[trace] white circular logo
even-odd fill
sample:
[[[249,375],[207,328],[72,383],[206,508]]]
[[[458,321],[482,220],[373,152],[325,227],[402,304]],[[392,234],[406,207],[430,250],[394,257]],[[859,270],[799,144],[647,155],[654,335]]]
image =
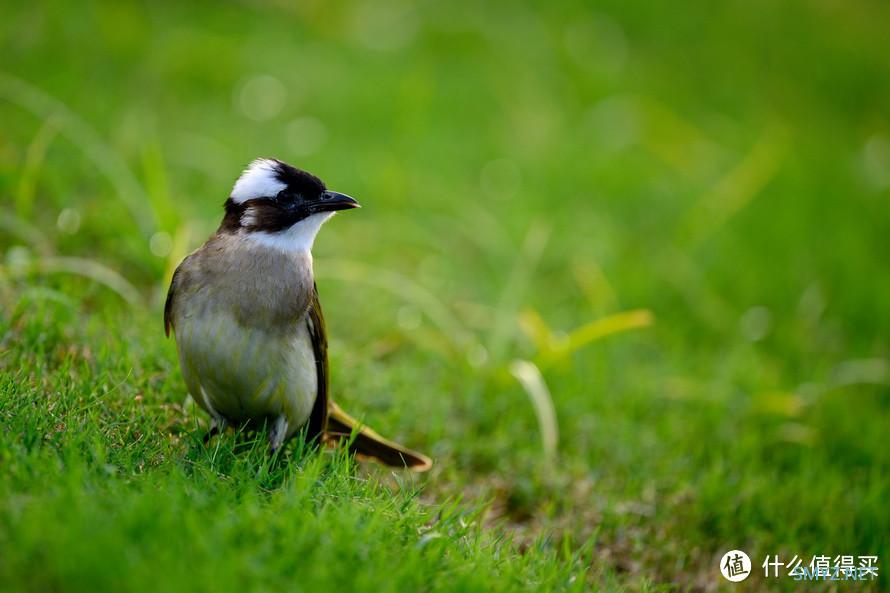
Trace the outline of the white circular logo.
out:
[[[750,575],[752,567],[750,559],[744,551],[738,550],[732,550],[723,555],[719,567],[722,575],[728,580],[732,582],[739,582],[744,580]]]

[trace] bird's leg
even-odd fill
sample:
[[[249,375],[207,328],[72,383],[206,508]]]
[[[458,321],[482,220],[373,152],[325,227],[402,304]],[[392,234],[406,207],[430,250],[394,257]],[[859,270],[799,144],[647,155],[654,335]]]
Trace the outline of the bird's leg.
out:
[[[227,427],[227,421],[222,416],[214,416],[211,421],[211,426],[209,431],[203,436],[203,443],[206,445],[212,438],[212,437],[225,431]]]
[[[270,454],[274,454],[280,447],[283,443],[287,434],[289,424],[285,415],[282,414],[277,417],[272,424],[269,434],[270,450]]]

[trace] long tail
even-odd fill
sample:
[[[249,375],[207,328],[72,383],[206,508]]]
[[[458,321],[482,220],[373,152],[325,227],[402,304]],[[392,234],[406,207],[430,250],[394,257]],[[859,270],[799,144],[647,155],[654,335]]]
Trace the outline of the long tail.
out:
[[[342,410],[336,403],[329,401],[327,430],[325,435],[331,440],[348,440],[355,428],[357,435],[349,446],[350,450],[358,454],[373,458],[387,465],[397,467],[406,467],[414,471],[421,472],[429,470],[432,465],[431,459],[420,453],[404,447],[383,437]]]

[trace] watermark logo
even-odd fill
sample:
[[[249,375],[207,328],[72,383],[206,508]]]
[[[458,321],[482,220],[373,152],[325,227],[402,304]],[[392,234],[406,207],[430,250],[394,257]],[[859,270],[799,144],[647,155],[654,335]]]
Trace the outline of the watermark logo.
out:
[[[879,569],[877,555],[839,555],[835,556],[820,554],[811,556],[809,562],[799,555],[795,555],[790,560],[785,561],[778,555],[767,555],[762,565],[765,578],[774,578],[784,576],[789,577],[796,581],[850,581],[869,581],[878,579]]]
[[[723,555],[719,565],[721,573],[726,579],[732,582],[739,582],[745,580],[751,573],[752,566],[750,558],[744,551],[738,550],[732,550]]]

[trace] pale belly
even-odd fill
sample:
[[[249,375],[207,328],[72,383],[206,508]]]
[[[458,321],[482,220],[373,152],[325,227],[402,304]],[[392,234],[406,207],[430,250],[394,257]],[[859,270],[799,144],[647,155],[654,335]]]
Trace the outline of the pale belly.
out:
[[[272,421],[284,415],[287,421],[286,438],[291,436],[308,421],[317,395],[318,383],[314,351],[305,318],[284,331],[271,333],[267,331],[240,325],[228,314],[206,312],[176,320],[175,333],[182,371],[190,393],[197,403],[214,417],[222,417],[232,423]]]

